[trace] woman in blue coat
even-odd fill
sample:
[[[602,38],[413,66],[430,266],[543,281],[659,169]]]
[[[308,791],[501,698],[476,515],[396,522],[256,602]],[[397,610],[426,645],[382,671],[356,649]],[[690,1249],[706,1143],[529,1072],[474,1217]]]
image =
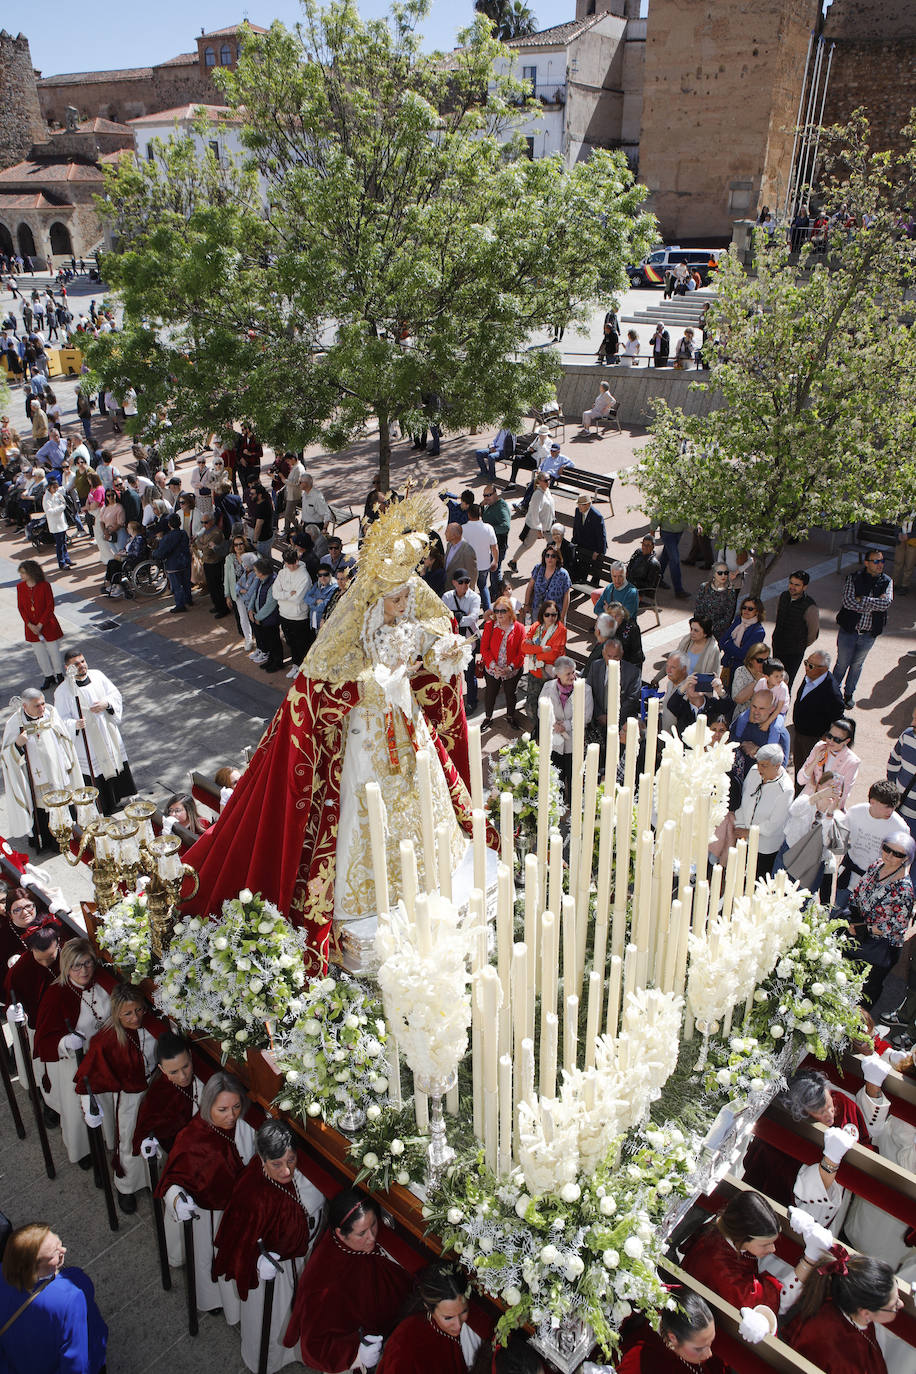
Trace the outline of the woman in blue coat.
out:
[[[10,1236],[4,1252],[0,1282],[0,1367],[11,1374],[98,1374],[105,1364],[108,1329],[95,1303],[93,1282],[77,1267],[63,1267],[66,1251],[59,1238],[46,1224],[34,1223],[17,1228]]]

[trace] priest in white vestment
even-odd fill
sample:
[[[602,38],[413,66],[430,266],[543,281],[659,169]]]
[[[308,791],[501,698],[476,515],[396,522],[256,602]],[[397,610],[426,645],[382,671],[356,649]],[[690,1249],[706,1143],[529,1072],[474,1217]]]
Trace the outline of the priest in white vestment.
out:
[[[46,703],[43,693],[36,689],[26,689],[5,726],[0,754],[5,791],[9,834],[17,837],[30,834],[39,851],[57,847],[48,825],[48,812],[42,801],[43,789],[78,788],[84,786],[73,740],[54,707]]]
[[[106,816],[118,809],[122,801],[136,792],[119,726],[122,719],[123,705],[121,693],[103,672],[89,669],[83,652],[72,650],[65,655],[65,678],[55,691],[55,706],[61,719],[73,738],[82,774],[86,784],[99,789],[98,809]]]

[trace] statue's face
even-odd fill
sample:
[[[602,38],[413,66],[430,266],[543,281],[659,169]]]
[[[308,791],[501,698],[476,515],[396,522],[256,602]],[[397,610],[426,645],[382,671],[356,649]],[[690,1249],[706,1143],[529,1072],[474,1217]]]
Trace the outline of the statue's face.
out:
[[[385,624],[392,624],[403,617],[407,609],[409,597],[409,587],[405,586],[392,595],[383,598],[383,609]]]

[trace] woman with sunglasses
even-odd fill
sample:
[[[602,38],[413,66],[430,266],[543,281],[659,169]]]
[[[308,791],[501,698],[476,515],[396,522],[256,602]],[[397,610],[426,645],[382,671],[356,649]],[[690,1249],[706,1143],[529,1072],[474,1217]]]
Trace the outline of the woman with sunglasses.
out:
[[[494,619],[484,625],[481,642],[480,658],[485,680],[484,697],[485,725],[492,725],[492,714],[501,688],[504,696],[509,724],[519,729],[522,723],[515,710],[516,696],[524,659],[522,645],[525,638],[525,631],[508,600],[500,598],[493,608]]]
[[[859,771],[861,760],[850,748],[855,738],[855,722],[847,717],[842,717],[831,725],[823,738],[813,748],[796,774],[796,780],[806,795],[811,796],[819,790],[825,773],[833,774],[833,786],[839,790],[839,804],[844,810]]]
[[[717,642],[726,632],[736,616],[738,590],[726,564],[718,562],[713,566],[711,578],[701,584],[697,597],[694,614],[698,617],[709,620],[712,625],[712,633]]]
[[[60,955],[60,976],[47,990],[39,1005],[35,1032],[34,1059],[42,1061],[43,1075],[51,1085],[46,1095],[54,1109],[60,1113],[63,1141],[70,1161],[85,1169],[91,1168],[87,1130],[79,1097],[74,1082],[77,1052],[87,1049],[93,1037],[109,1019],[111,1008],[109,993],[96,982],[97,963],[88,939],[74,939],[65,944]],[[113,1143],[110,1103],[105,1112],[105,1130],[109,1145]]]
[[[244,536],[234,535],[230,542],[230,551],[224,562],[223,590],[226,600],[232,606],[238,627],[243,637],[246,652],[251,653],[254,648],[253,634],[245,600],[246,595],[251,591],[254,578],[252,569],[257,558]]]
[[[763,642],[752,645],[745,657],[744,662],[733,671],[730,694],[737,707],[745,707],[749,705],[757,687],[765,678],[764,665],[769,661],[770,653],[767,645]]]
[[[535,623],[530,626],[520,648],[527,659],[526,711],[536,733],[538,722],[538,700],[545,681],[553,676],[553,665],[560,656],[564,654],[567,640],[566,626],[560,621],[558,604],[553,600],[547,599],[541,603]]]
[[[880,859],[866,870],[853,894],[841,893],[833,913],[848,916],[850,939],[844,952],[848,958],[871,966],[863,991],[863,1004],[869,1008],[877,1001],[886,976],[897,961],[909,928],[914,892],[908,871],[916,852],[916,843],[907,832],[902,831],[885,839],[881,845]]]
[[[724,683],[728,685],[735,670],[742,665],[750,650],[754,645],[763,641],[765,637],[765,630],[763,625],[764,607],[759,598],[749,596],[742,599],[738,612],[725,634],[721,636],[719,642],[722,653],[722,663],[721,676]]]
[[[551,545],[546,548],[539,563],[534,569],[525,591],[524,602],[525,618],[531,617],[537,618],[541,604],[548,599],[553,600],[559,608],[560,618],[564,623],[569,604],[571,587],[571,578],[564,565],[563,556],[559,549]]]

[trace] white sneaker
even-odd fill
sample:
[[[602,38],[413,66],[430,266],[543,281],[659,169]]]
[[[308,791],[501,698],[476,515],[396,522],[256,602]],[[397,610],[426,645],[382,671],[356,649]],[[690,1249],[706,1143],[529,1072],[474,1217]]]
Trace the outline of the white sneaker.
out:
[[[293,679],[299,674],[299,669],[297,665],[293,665],[285,676],[289,679]]]
[[[252,657],[252,661],[258,666],[268,661],[268,656],[260,651],[257,651]]]
[[[246,651],[248,657],[252,659],[256,658],[259,652],[256,646],[251,645]]]
[[[112,587],[108,594],[111,599],[121,599],[124,597],[124,593],[122,589],[116,585]]]

